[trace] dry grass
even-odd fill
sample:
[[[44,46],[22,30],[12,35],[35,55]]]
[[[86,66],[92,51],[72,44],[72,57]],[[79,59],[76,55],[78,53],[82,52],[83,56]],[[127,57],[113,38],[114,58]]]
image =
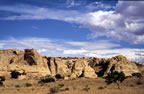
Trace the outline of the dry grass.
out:
[[[121,89],[118,89],[116,84],[112,84],[106,87],[105,87],[106,85],[104,79],[100,78],[96,79],[91,79],[81,78],[74,80],[62,81],[58,81],[45,84],[38,84],[38,80],[22,80],[10,79],[5,81],[3,87],[0,87],[0,94],[50,94],[50,88],[57,86],[61,84],[62,85],[63,83],[63,87],[61,87],[61,90],[55,94],[144,94],[144,78],[141,79],[142,84],[138,85],[137,84],[138,78],[134,77],[133,78],[129,78],[124,81],[121,85]],[[33,85],[30,87],[25,87],[25,83],[30,83]],[[86,87],[87,85],[89,89],[88,91],[83,88],[88,88]],[[103,89],[99,89],[99,87],[104,87]],[[16,85],[19,85],[19,88],[16,87]],[[67,88],[69,89],[66,89]]]

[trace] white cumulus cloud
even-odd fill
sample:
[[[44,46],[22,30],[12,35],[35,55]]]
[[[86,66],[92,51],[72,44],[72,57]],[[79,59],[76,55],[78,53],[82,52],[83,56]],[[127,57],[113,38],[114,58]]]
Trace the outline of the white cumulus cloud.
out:
[[[82,27],[90,29],[92,31],[92,35],[91,38],[96,38],[101,36],[105,36],[114,40],[118,41],[123,40],[128,42],[132,44],[143,44],[144,42],[144,17],[143,9],[144,7],[144,1],[136,1],[138,2],[132,1],[118,1],[117,5],[112,9],[114,10],[99,10],[93,11],[83,12],[76,10],[65,10],[51,9],[43,7],[34,6],[26,5],[4,6],[0,6],[0,10],[5,11],[14,12],[12,13],[17,13],[20,15],[10,15],[6,17],[0,18],[2,20],[40,20],[51,19],[64,21],[72,23],[80,24]],[[68,0],[70,3],[74,2],[74,0]],[[104,5],[102,6],[102,3],[98,5],[101,5],[104,9]],[[89,5],[89,7],[91,6],[93,5]]]
[[[118,47],[121,45],[113,43],[112,43],[108,41],[98,42],[100,41],[94,42],[90,42],[82,41],[84,42],[74,41],[63,41],[63,43],[61,43],[61,41],[54,40],[45,38],[20,38],[22,39],[16,38],[10,38],[6,40],[0,40],[0,49],[10,49],[15,48],[21,50],[23,50],[27,48],[33,48],[37,50],[41,55],[49,56],[60,57],[73,56],[84,57],[82,56],[89,57],[109,58],[118,55],[123,55],[127,57],[129,59],[135,61],[139,61],[144,62],[143,60],[144,56],[144,49],[125,48],[112,48],[114,47]],[[94,46],[92,45],[93,43],[94,45]],[[103,47],[104,46],[106,47]]]

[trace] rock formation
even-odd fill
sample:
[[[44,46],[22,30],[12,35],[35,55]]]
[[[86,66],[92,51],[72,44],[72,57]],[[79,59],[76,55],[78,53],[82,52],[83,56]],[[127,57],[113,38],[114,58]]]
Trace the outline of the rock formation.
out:
[[[121,72],[122,70],[126,76],[130,76],[131,74],[136,72],[140,72],[138,69],[137,64],[128,60],[126,57],[122,56],[118,56],[108,59],[98,58],[92,57],[94,58],[70,58],[50,57],[42,56],[34,49],[25,49],[24,51],[20,51],[16,49],[9,49],[7,50],[0,50],[0,76],[2,75],[7,77],[11,77],[11,75],[10,75],[12,71],[16,71],[19,72],[19,79],[33,78],[37,77],[38,78],[46,75],[50,75],[54,76],[57,74],[61,74],[66,80],[69,79],[74,79],[78,77],[97,78],[97,76],[103,76],[108,73],[111,72],[116,71]]]
[[[133,63],[126,58],[127,57],[121,56],[115,56],[117,57],[112,57],[114,58],[110,59],[108,67],[106,71],[106,73],[113,72],[113,71],[122,72],[120,71],[125,72],[123,73],[127,76],[131,76],[133,72],[134,73],[140,72],[139,71],[135,63]]]

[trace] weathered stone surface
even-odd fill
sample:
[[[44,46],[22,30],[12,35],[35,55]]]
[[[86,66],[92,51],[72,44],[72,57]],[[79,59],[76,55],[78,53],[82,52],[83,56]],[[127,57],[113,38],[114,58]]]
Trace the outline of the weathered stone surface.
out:
[[[73,68],[72,72],[78,77],[82,74],[85,67],[89,65],[88,64],[87,60],[83,59],[80,59],[76,60],[73,66]]]
[[[83,76],[87,78],[97,78],[97,74],[96,76],[94,69],[89,66],[86,66],[84,69],[84,71]]]
[[[130,76],[133,73],[137,72],[142,72],[144,68],[143,65],[131,62],[126,57],[122,56],[118,56],[111,58],[107,59],[99,58],[92,57],[94,58],[78,58],[74,57],[72,58],[70,57],[66,58],[50,57],[42,56],[34,49],[25,49],[24,51],[20,51],[16,49],[10,49],[6,50],[0,50],[0,75],[4,75],[5,76],[10,77],[10,75],[11,71],[15,70],[21,74],[25,73],[25,75],[20,75],[22,76],[18,78],[21,79],[25,79],[25,77],[32,78],[32,77],[37,78],[42,77],[40,76],[50,75],[54,76],[57,74],[63,75],[64,79],[70,78],[68,79],[74,79],[78,77],[97,78],[97,74],[98,76],[102,76],[107,73],[115,71],[121,72],[122,70],[126,76]]]
[[[108,73],[111,72],[116,71],[121,72],[125,72],[123,73],[127,76],[131,76],[133,74],[131,73],[139,72],[138,68],[137,68],[136,64],[128,60],[126,57],[120,55],[118,56],[113,57],[110,59],[106,59],[94,58],[90,58],[89,61],[90,63],[89,64],[95,71],[98,75],[99,76],[103,76],[103,75]]]
[[[68,67],[65,60],[63,60],[59,58],[55,58],[56,68],[56,73],[59,74],[64,75],[62,76],[67,76],[71,74],[71,71]]]
[[[69,80],[69,77],[64,77],[64,80]]]
[[[51,57],[49,57],[48,60],[48,65],[50,72],[52,76],[56,75],[57,70],[56,72],[57,69],[57,66],[55,60],[55,58]]]
[[[74,73],[72,73],[70,77],[70,79],[76,79],[77,77],[78,76]]]
[[[32,49],[25,49],[25,51],[24,52],[13,49],[9,50],[5,51],[5,50],[0,52],[0,63],[2,63],[2,66],[0,66],[0,70],[2,71],[6,71],[10,72],[14,70],[19,71],[23,70],[27,73],[31,73],[38,72],[42,75],[39,76],[43,75],[50,74],[50,72],[47,65],[47,60],[46,58],[39,55],[36,50]],[[2,58],[7,59],[6,61],[2,60],[4,59]],[[3,53],[5,54],[2,54]]]
[[[120,72],[125,72],[123,73],[127,76],[131,76],[133,72],[134,73],[140,72],[139,71],[135,63],[133,63],[126,58],[127,57],[121,56],[115,56],[117,57],[113,57],[110,61],[107,69],[106,72],[107,73],[115,71]]]
[[[141,73],[144,75],[144,63],[136,62],[136,65]]]

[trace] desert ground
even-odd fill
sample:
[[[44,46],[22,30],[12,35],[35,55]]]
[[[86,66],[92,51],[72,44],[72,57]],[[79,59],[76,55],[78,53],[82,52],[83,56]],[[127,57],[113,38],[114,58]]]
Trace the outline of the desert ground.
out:
[[[119,90],[116,83],[113,83],[109,85],[106,85],[105,80],[106,79],[100,78],[92,79],[84,78],[80,78],[73,80],[66,80],[68,81],[63,80],[59,80],[55,82],[45,83],[47,84],[41,84],[37,82],[40,80],[26,80],[10,79],[6,79],[5,83],[4,81],[4,86],[1,86],[0,89],[0,94],[55,94],[53,93],[60,94],[144,94],[144,77],[143,77],[140,79],[135,77],[131,77],[126,79],[120,85],[121,88]],[[61,86],[57,92],[51,92],[51,88],[54,88],[59,86]],[[30,83],[32,85],[26,85],[26,83]]]

